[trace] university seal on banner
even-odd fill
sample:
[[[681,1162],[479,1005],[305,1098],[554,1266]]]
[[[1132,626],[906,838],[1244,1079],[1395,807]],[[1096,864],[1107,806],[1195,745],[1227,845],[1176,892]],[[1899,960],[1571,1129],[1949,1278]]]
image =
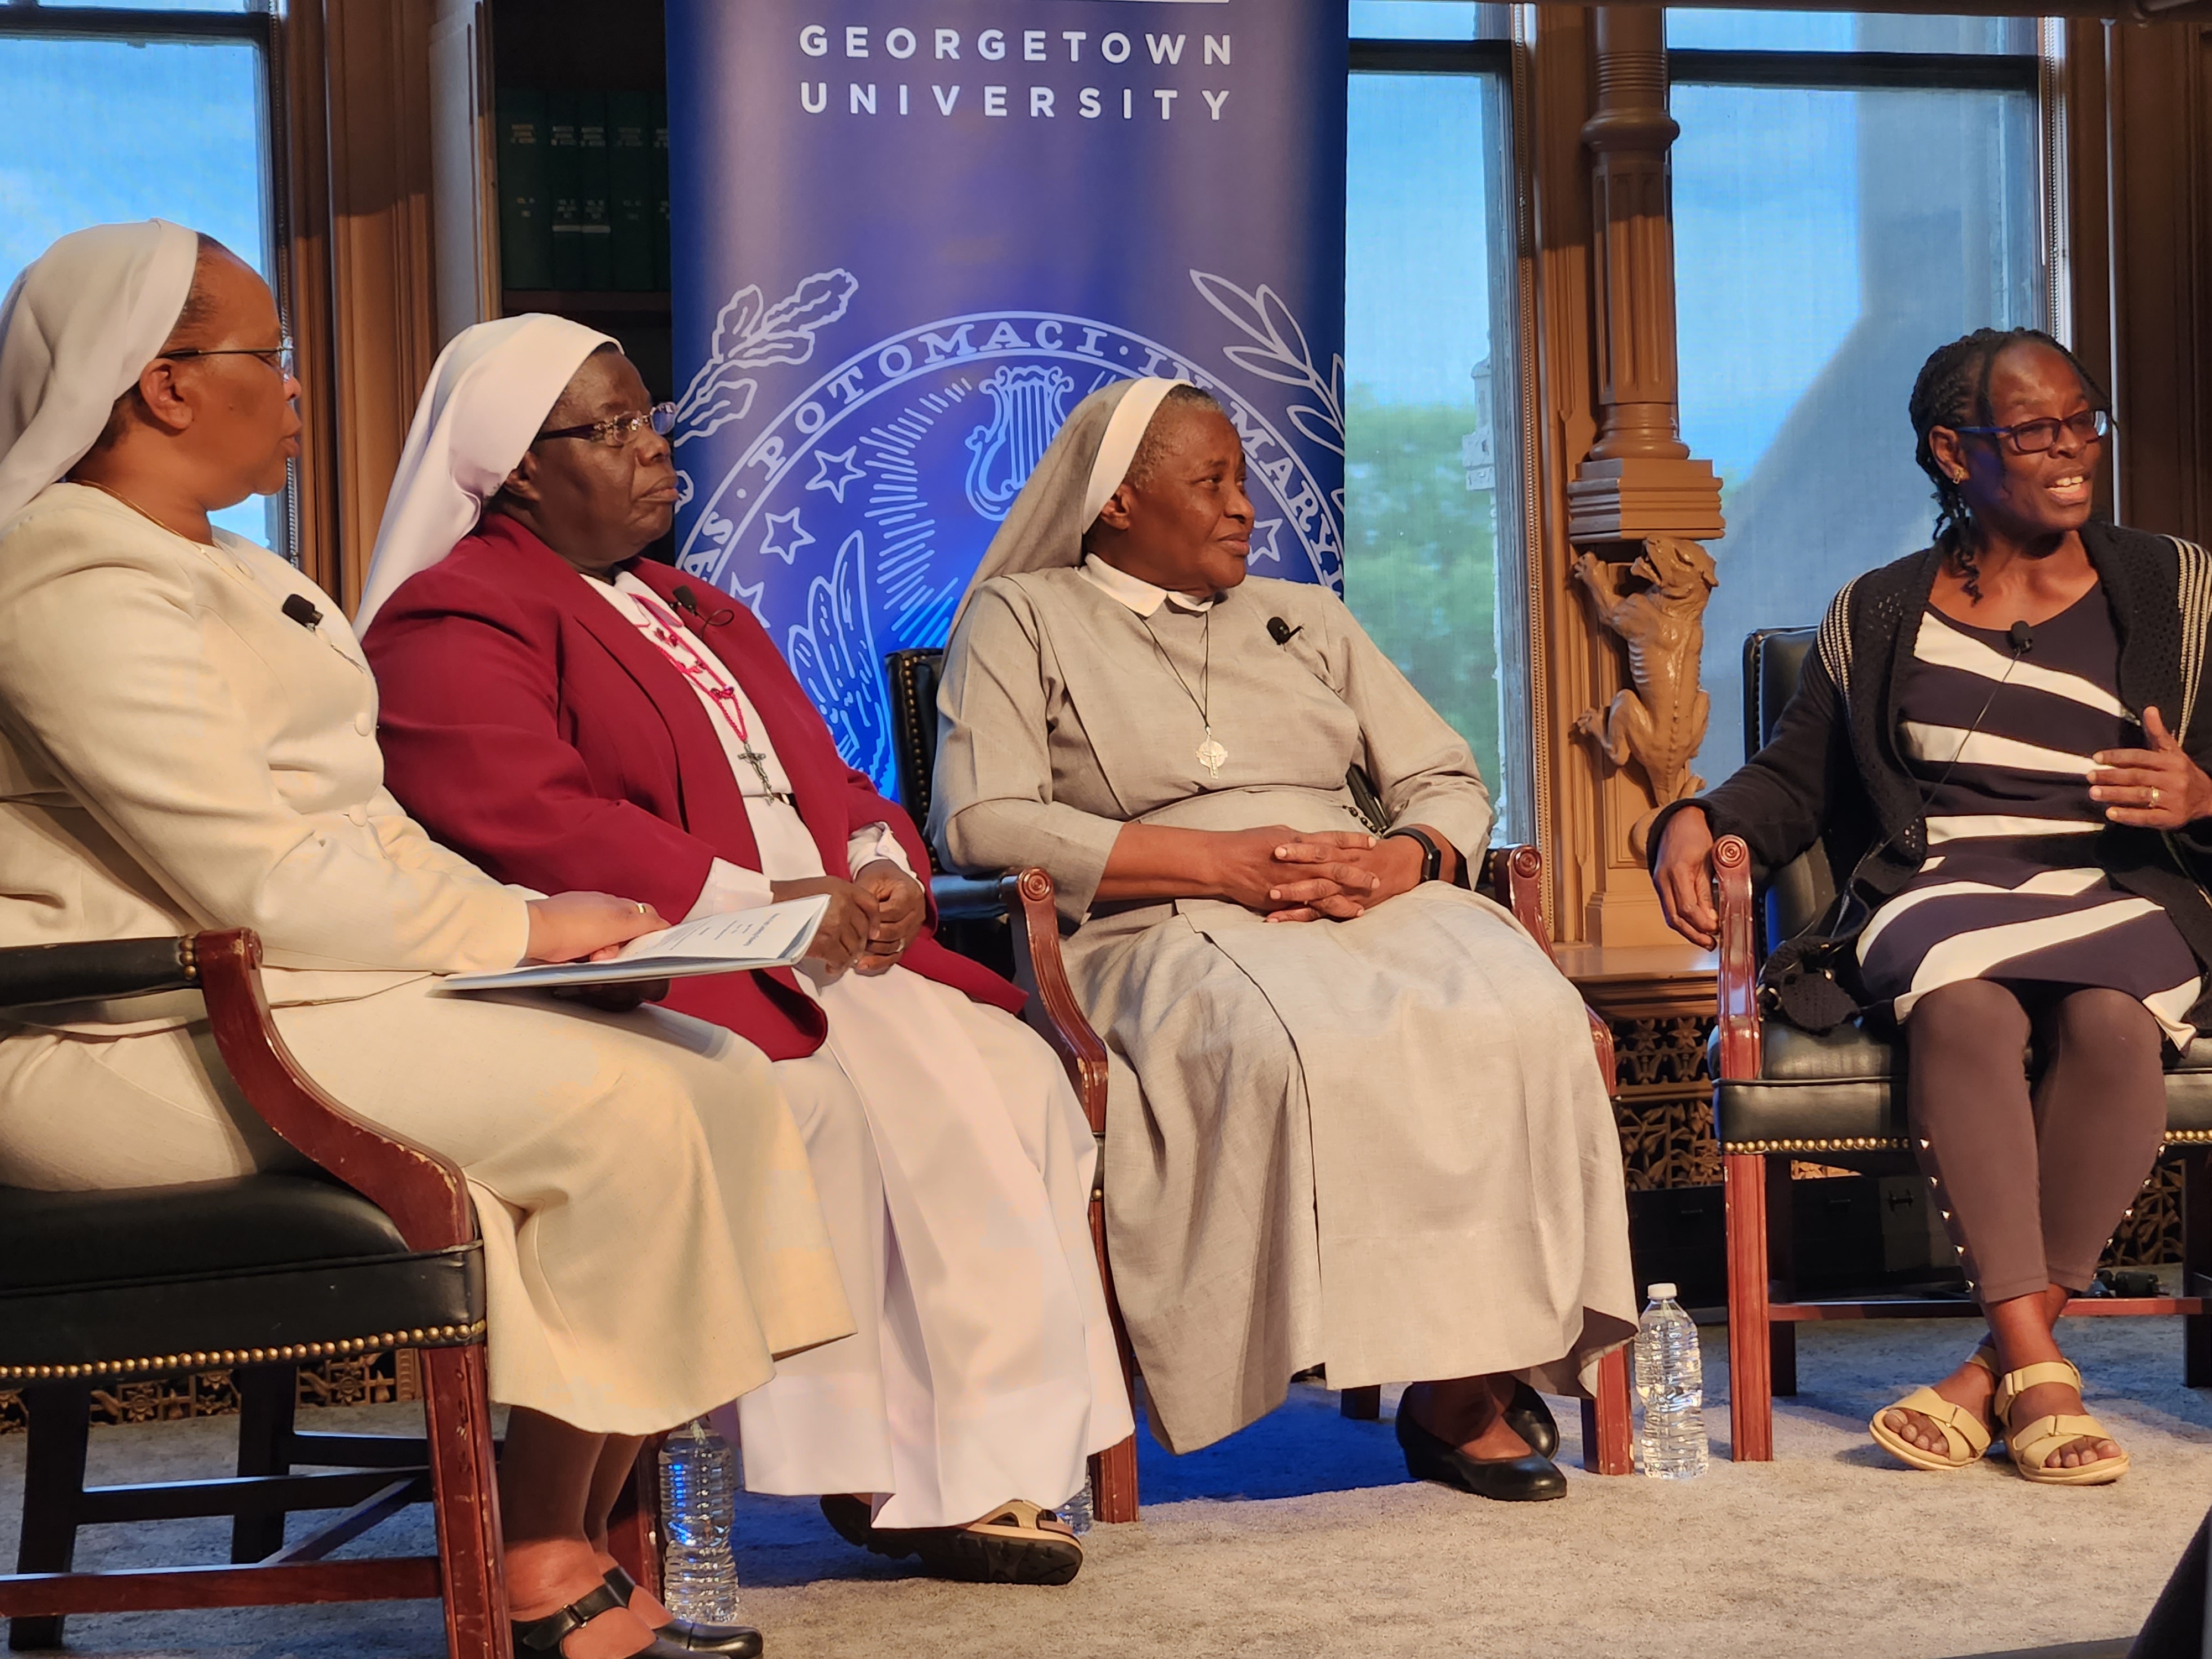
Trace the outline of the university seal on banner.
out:
[[[1340,502],[1269,416],[1188,354],[1099,319],[1045,312],[1004,311],[950,317],[908,328],[846,356],[759,424],[731,410],[733,386],[752,416],[754,371],[716,353],[693,380],[678,440],[687,503],[678,563],[746,601],[778,642],[851,763],[884,782],[895,770],[881,657],[893,649],[943,645],[952,612],[986,547],[1050,440],[1078,401],[1113,380],[1156,374],[1194,381],[1218,398],[1243,436],[1256,514],[1251,561],[1259,572],[1338,583],[1341,567]],[[841,270],[811,277],[778,307],[733,301],[743,316],[779,317],[787,349],[771,361],[804,364],[858,283]],[[735,441],[698,442],[723,424],[749,428]],[[1295,431],[1312,441],[1306,416],[1294,408]]]

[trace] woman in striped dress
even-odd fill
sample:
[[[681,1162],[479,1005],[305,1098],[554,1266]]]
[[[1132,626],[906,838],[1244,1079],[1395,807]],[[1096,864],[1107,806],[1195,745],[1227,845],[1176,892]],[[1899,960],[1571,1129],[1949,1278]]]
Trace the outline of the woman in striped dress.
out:
[[[1905,1034],[1910,1133],[1990,1331],[1965,1365],[1875,1416],[1874,1438],[1905,1463],[1936,1470],[1968,1466],[2002,1433],[2018,1471],[2042,1484],[2102,1485],[2126,1472],[2128,1456],[2081,1405],[2080,1373],[2061,1354],[2052,1328],[2070,1295],[2087,1289],[2103,1248],[2154,1162],[2166,1127],[2164,1063],[2212,1022],[2203,964],[2212,961],[2212,911],[2198,872],[2212,866],[2212,713],[2194,720],[2212,605],[2212,560],[2194,546],[2088,520],[2107,420],[2102,396],[2064,349],[2035,331],[1980,331],[1936,351],[1922,370],[1910,402],[1920,463],[1936,484],[1940,511],[1935,546],[1849,583],[1830,608],[1799,689],[1765,749],[1718,788],[1663,813],[1652,834],[1654,877],[1670,923],[1693,941],[1713,943],[1711,851],[1717,834],[1743,836],[1761,870],[1774,870],[1823,842],[1844,895],[1818,927],[1775,950],[1767,977],[1785,1015],[1819,1030],[1856,1012],[1894,1018]]]

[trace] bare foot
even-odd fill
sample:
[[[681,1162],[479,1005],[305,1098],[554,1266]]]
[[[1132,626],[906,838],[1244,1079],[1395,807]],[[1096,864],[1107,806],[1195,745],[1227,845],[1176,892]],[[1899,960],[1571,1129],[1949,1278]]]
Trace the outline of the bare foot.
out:
[[[1412,1384],[1406,1391],[1399,1407],[1420,1428],[1457,1448],[1467,1456],[1485,1461],[1516,1458],[1530,1455],[1531,1449],[1501,1416],[1502,1407],[1512,1395],[1510,1378],[1477,1377]]]
[[[2014,1399],[2008,1416],[2024,1427],[2047,1415],[2075,1416],[2085,1414],[2080,1392],[2065,1383],[2046,1383],[2027,1389]],[[2118,1444],[2108,1438],[2081,1437],[2070,1441],[2045,1460],[2046,1467],[2077,1468],[2123,1455]]]
[[[1969,1361],[1934,1386],[1934,1393],[1947,1401],[1962,1408],[1986,1428],[1990,1427],[1990,1404],[1996,1385],[1988,1370]],[[1948,1443],[1942,1429],[1922,1413],[1893,1407],[1884,1413],[1883,1425],[1910,1444],[1937,1455],[1948,1455]]]
[[[672,1621],[673,1615],[663,1602],[641,1583],[632,1595],[629,1604],[629,1609],[653,1629],[659,1630]],[[595,1549],[595,1559],[602,1573],[615,1570],[619,1565],[610,1553],[603,1549]]]
[[[605,1586],[604,1566],[591,1546],[580,1537],[509,1543],[504,1555],[511,1615],[518,1623],[544,1617]],[[564,1638],[560,1648],[566,1659],[623,1659],[640,1653],[653,1641],[653,1629],[636,1613],[612,1608]]]

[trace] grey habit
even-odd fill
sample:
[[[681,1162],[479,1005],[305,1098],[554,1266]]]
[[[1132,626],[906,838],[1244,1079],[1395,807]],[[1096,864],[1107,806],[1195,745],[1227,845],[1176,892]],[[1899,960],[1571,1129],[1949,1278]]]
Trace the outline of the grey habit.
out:
[[[1360,830],[1343,778],[1355,759],[1372,774],[1393,822],[1428,823],[1480,860],[1492,817],[1471,752],[1324,588],[1250,577],[1203,616],[1166,604],[1143,617],[1074,568],[1077,547],[994,550],[961,615],[945,662],[931,832],[951,866],[981,872],[1040,864],[1058,884],[1074,990],[1109,1051],[1107,1222],[1116,1288],[1163,1442],[1187,1452],[1231,1433],[1281,1404],[1295,1371],[1324,1363],[1334,1387],[1517,1371],[1552,1392],[1587,1391],[1599,1355],[1632,1335],[1636,1318],[1618,1137],[1577,996],[1507,912],[1476,893],[1431,882],[1351,921],[1272,924],[1232,903],[1205,900],[1093,903],[1119,829],[1131,821],[1202,829]],[[1103,426],[1096,405],[1118,386],[1081,406],[1030,484],[1042,494],[1086,490]],[[1198,762],[1201,719],[1168,663],[1194,689],[1206,680],[1213,735],[1229,753],[1217,781]],[[1084,510],[1019,503],[1006,527],[1068,523]],[[1266,624],[1278,616],[1298,631],[1278,647]]]

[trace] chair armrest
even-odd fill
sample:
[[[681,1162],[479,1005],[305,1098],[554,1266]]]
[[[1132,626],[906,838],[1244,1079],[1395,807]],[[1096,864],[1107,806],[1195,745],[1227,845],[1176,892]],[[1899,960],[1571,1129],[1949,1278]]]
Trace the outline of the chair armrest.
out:
[[[0,1006],[25,1006],[106,999],[198,987],[192,938],[164,937],[0,948]]]
[[[927,886],[940,920],[994,920],[1008,914],[1011,908],[1001,893],[1001,879],[940,874],[931,877]]]
[[[351,1114],[304,1073],[274,1025],[259,975],[260,943],[251,929],[203,933],[191,941],[216,1046],[250,1108],[292,1148],[358,1193],[389,1216],[411,1250],[432,1251],[473,1243],[478,1236],[471,1197],[459,1167],[439,1154]]]
[[[1487,856],[1483,883],[1497,902],[1510,912],[1553,963],[1557,965],[1542,908],[1543,861],[1540,848],[1533,844],[1515,844],[1493,848]],[[1605,1019],[1585,1002],[1584,1010],[1594,1048],[1609,1097],[1619,1092],[1618,1062],[1613,1035]]]
[[[1748,846],[1740,836],[1723,836],[1713,848],[1719,939],[1717,990],[1721,1078],[1729,1080],[1754,1080],[1760,1075],[1763,1061],[1754,942],[1757,919]]]
[[[1106,1048],[1075,998],[1064,966],[1054,883],[1043,869],[1033,866],[1006,875],[997,884],[1000,903],[1010,918],[1018,977],[1030,993],[1030,1021],[1060,1056],[1095,1135],[1105,1133],[1108,1070]]]

